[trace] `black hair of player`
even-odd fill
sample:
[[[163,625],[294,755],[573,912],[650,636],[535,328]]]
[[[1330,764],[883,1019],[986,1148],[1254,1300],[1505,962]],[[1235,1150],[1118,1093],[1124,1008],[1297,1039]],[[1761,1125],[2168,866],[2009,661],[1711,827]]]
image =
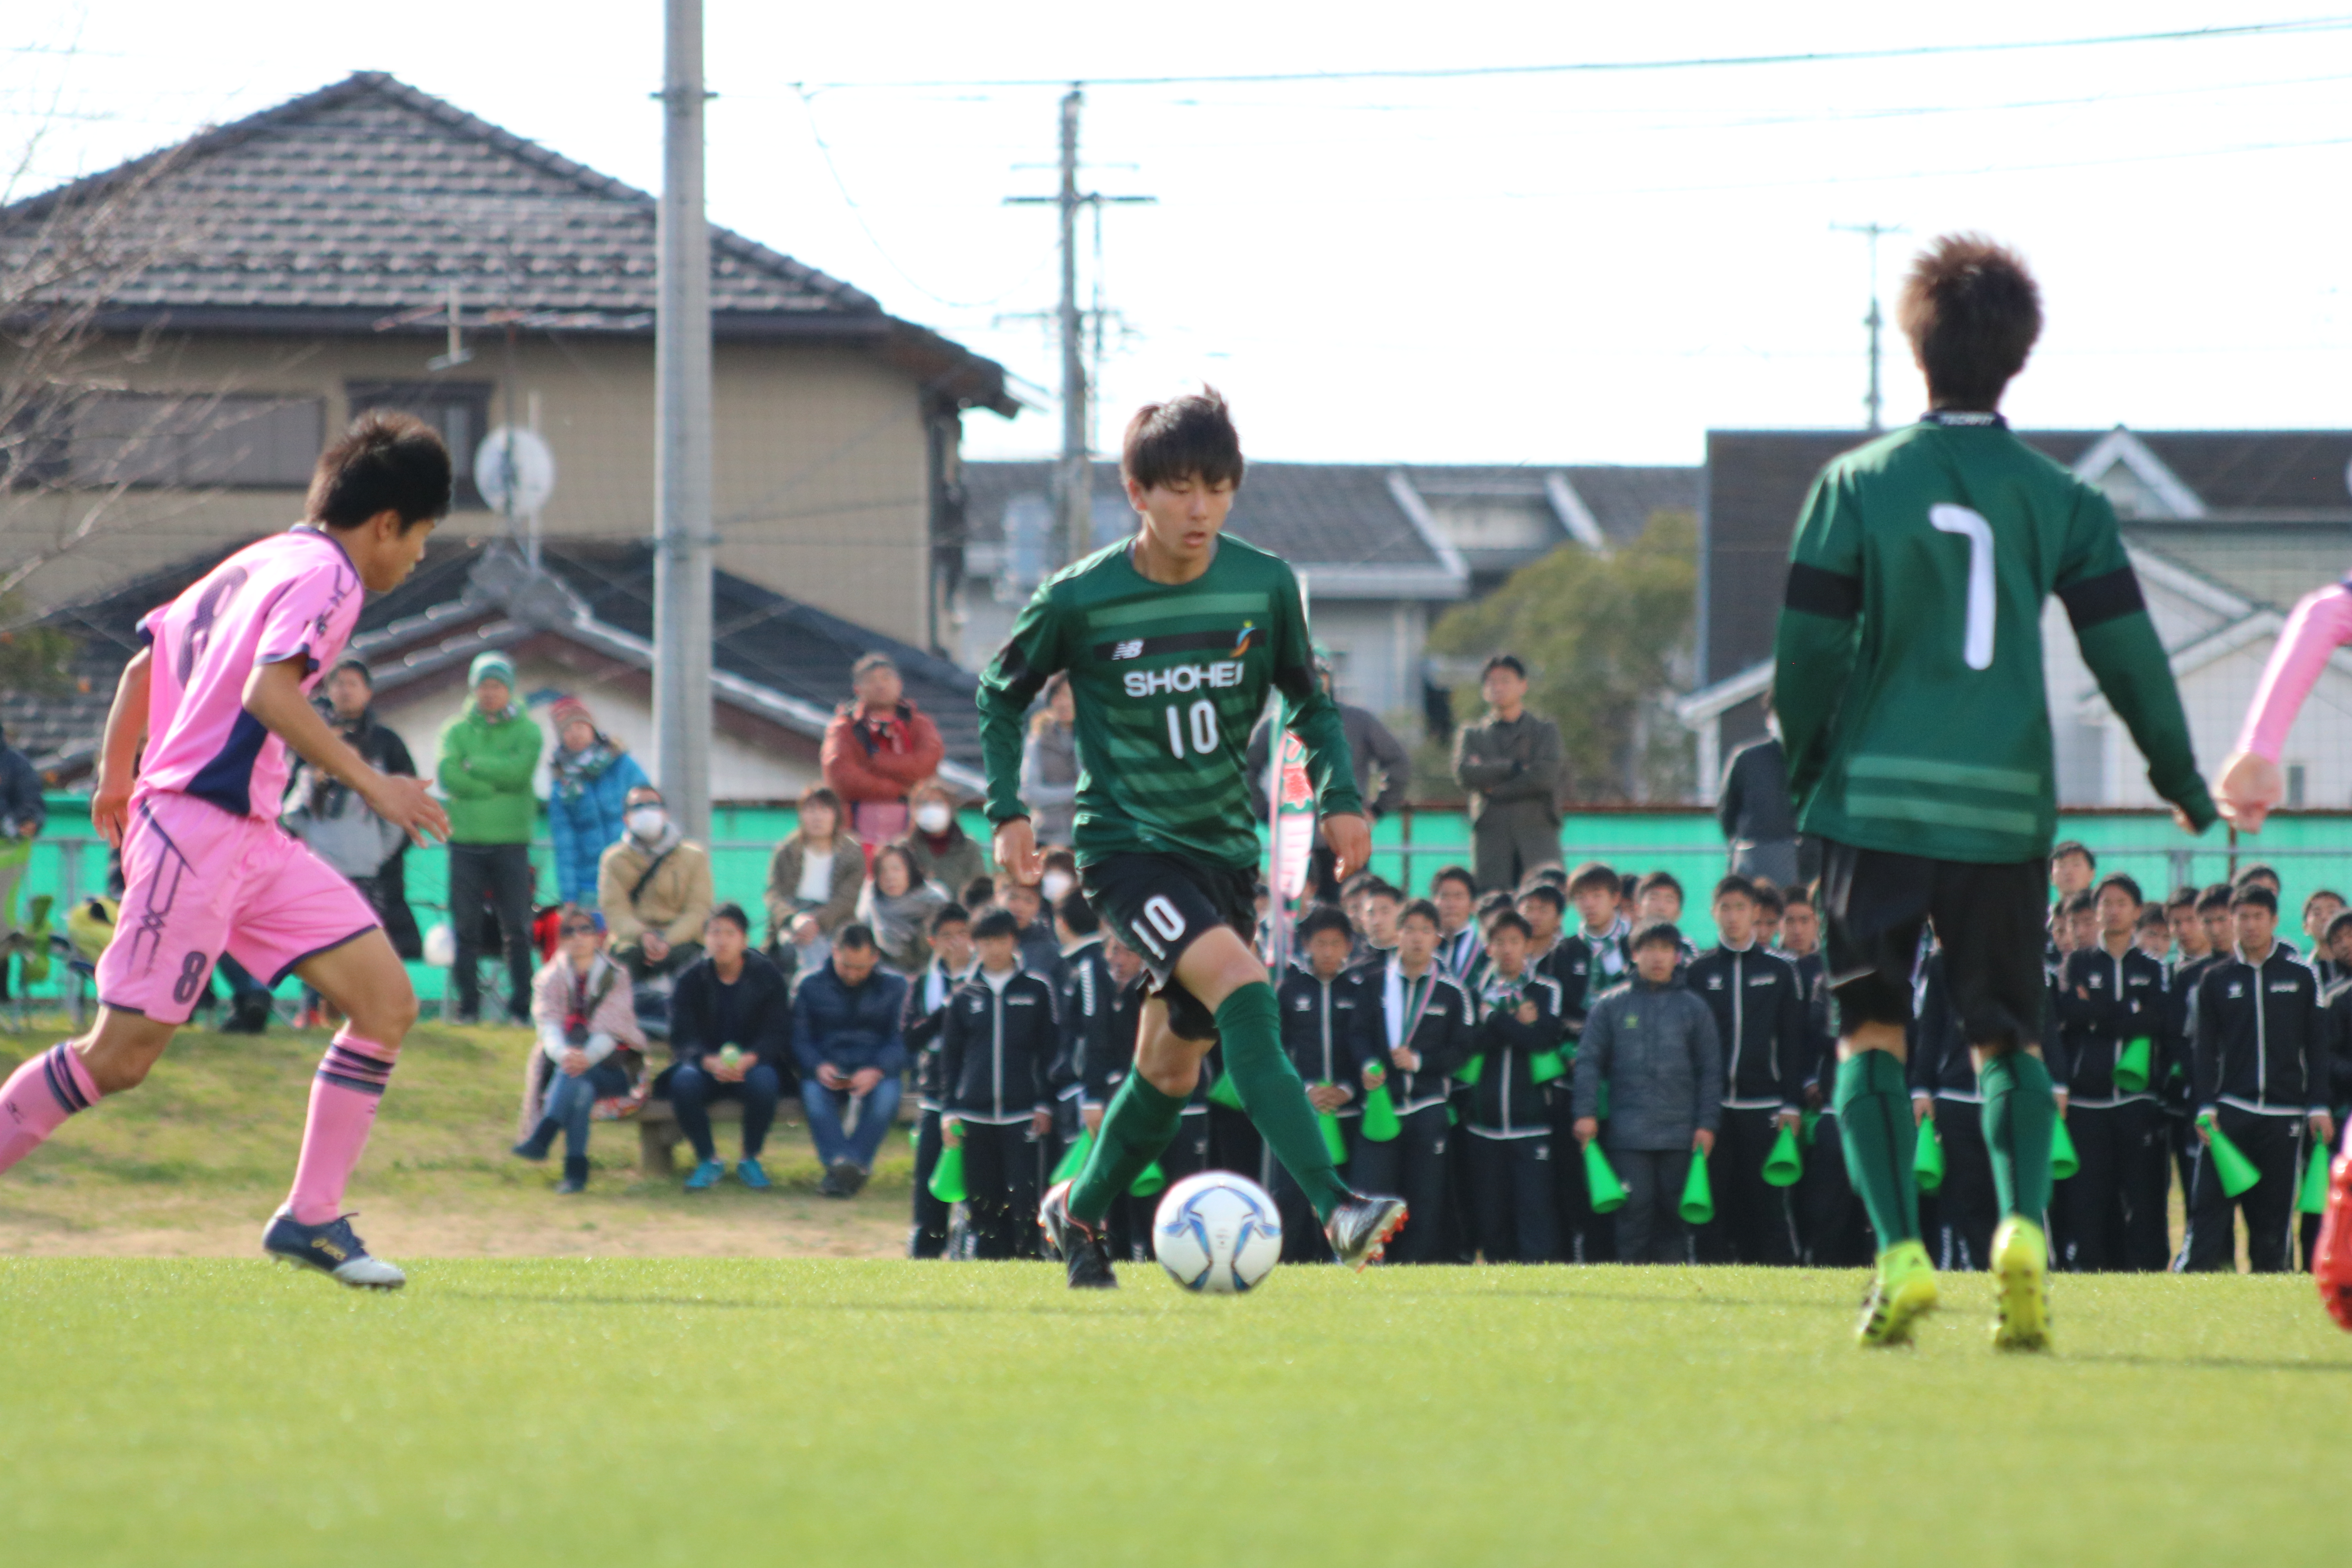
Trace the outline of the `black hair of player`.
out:
[[[1661,889],[1672,890],[1679,900],[1685,897],[1683,885],[1671,872],[1661,869],[1645,874],[1639,878],[1635,889],[1636,898]]]
[[[1531,871],[1526,879],[1526,885],[1548,885],[1564,891],[1569,882],[1569,874],[1565,868],[1558,865],[1547,865]]]
[[[1725,898],[1736,896],[1745,898],[1752,904],[1758,901],[1758,892],[1755,884],[1747,877],[1732,874],[1720,879],[1713,891],[1710,905],[1721,902]]]
[[[1629,942],[1629,951],[1637,952],[1646,947],[1662,944],[1679,950],[1683,942],[1682,934],[1675,924],[1667,921],[1660,920],[1646,923],[1633,931]]]
[[[1099,931],[1101,924],[1098,915],[1093,910],[1081,891],[1074,889],[1061,899],[1055,906],[1055,918],[1075,936],[1083,937],[1094,935]]]
[[[2095,911],[2095,896],[2088,889],[2067,896],[2060,904],[2058,911],[2070,917],[2078,914],[2092,913]]]
[[[1074,852],[1065,847],[1047,850],[1042,855],[1040,862],[1041,874],[1047,870],[1060,870],[1074,876],[1077,868]]]
[[[418,523],[446,517],[453,501],[453,469],[450,453],[438,431],[411,415],[375,409],[362,414],[319,458],[306,501],[307,521],[339,529],[354,528],[388,510],[399,515],[403,534]]]
[[[345,658],[338,662],[330,672],[330,678],[349,671],[356,674],[372,693],[375,688],[371,669],[363,660],[356,658]]]
[[[1129,420],[1123,437],[1121,465],[1123,478],[1146,490],[1189,479],[1209,485],[1229,484],[1238,489],[1244,478],[1244,465],[1239,437],[1225,400],[1215,388],[1205,385],[1201,393],[1142,405]]]
[[[1299,921],[1297,929],[1298,940],[1302,944],[1322,932],[1330,931],[1353,939],[1354,929],[1344,911],[1330,905],[1319,903],[1309,907]]]
[[[748,915],[740,904],[733,901],[724,901],[714,905],[708,921],[723,921],[735,926],[740,932],[748,935],[750,931],[750,924]]]
[[[2347,909],[2333,918],[2326,929],[2324,939],[2331,948],[2340,935],[2352,931],[2352,909]]]
[[[1439,884],[1450,881],[1456,882],[1475,897],[1477,889],[1475,878],[1469,868],[1461,865],[1455,864],[1444,867],[1433,875],[1430,884],[1433,896]]]
[[[1566,889],[1571,896],[1594,887],[1605,886],[1614,891],[1621,887],[1619,876],[1611,867],[1597,861],[1588,861],[1580,865],[1570,876]]]
[[[2229,908],[2234,889],[2228,883],[2210,884],[2199,896],[2196,906],[2200,913]]]
[[[943,905],[934,911],[928,923],[928,931],[935,936],[950,926],[969,925],[971,918],[965,907],[959,903],[951,902]]]
[[[1362,888],[1362,895],[1367,900],[1382,900],[1402,903],[1405,898],[1404,891],[1384,879],[1374,878]]]
[[[1755,885],[1754,900],[1759,912],[1768,912],[1776,918],[1785,912],[1784,898],[1779,889],[1770,882],[1759,879]]]
[[[1339,891],[1342,902],[1351,900],[1362,895],[1371,884],[1379,879],[1376,874],[1367,869],[1354,872],[1340,884]]]
[[[834,936],[831,946],[836,951],[878,951],[878,945],[873,929],[865,923],[854,921],[842,926]]]
[[[1811,888],[1799,884],[1780,891],[1784,913],[1788,908],[1801,906],[1810,909],[1813,908],[1816,901]]]
[[[1400,928],[1407,921],[1418,918],[1427,921],[1433,930],[1443,931],[1442,919],[1434,903],[1427,899],[1414,899],[1404,904],[1397,916],[1397,923]]]
[[[2254,862],[2242,868],[2232,879],[2234,887],[2242,887],[2251,883],[2266,882],[2274,894],[2283,888],[2283,879],[2273,867],[2267,863]]]
[[[2101,879],[2091,891],[2095,900],[2111,888],[2119,889],[2128,894],[2135,905],[2145,903],[2146,900],[2140,885],[2134,878],[2125,873],[2114,873]]]
[[[2193,886],[2184,885],[2176,889],[2167,899],[2165,907],[2168,910],[2186,908],[2194,910],[2198,904],[2200,891]]]
[[[969,910],[992,904],[995,898],[996,885],[993,878],[983,875],[970,879],[961,892],[960,901]]]
[[[2268,888],[2256,881],[2255,883],[2241,883],[2232,892],[2231,905],[2232,910],[2251,906],[2265,909],[2275,914],[2278,909],[2278,901],[2274,893]]]
[[[975,942],[985,939],[999,938],[1018,939],[1021,930],[1020,922],[1009,910],[997,906],[989,909],[972,922],[971,934]]]
[[[1533,941],[1532,925],[1514,909],[1507,908],[1495,913],[1486,923],[1487,939],[1490,942],[1495,932],[1507,929],[1517,930],[1528,942]]]
[[[2314,892],[2307,897],[2303,907],[2303,916],[2307,919],[2315,907],[2323,900],[2331,900],[2341,906],[2347,903],[2342,895],[2331,889],[2323,889]]]
[[[2138,928],[2144,930],[2159,928],[2168,930],[2169,922],[2168,910],[2164,904],[2150,901],[2144,904],[2137,920]]]
[[[1508,669],[1523,680],[1527,679],[1527,671],[1524,662],[1515,655],[1507,652],[1500,652],[1488,658],[1482,668],[1481,679],[1499,668]]]
[[[1556,916],[1564,914],[1567,904],[1566,896],[1558,886],[1546,881],[1530,881],[1520,889],[1517,900],[1522,903],[1530,900],[1549,902]]]
[[[1477,900],[1475,907],[1477,918],[1484,921],[1501,911],[1515,908],[1515,900],[1509,891],[1498,889],[1486,894]]]
[[[2087,846],[2078,840],[2065,840],[2054,846],[2049,857],[2050,865],[2053,868],[2061,861],[2072,856],[2079,856],[2085,861],[2087,869],[2095,871],[2097,862],[2095,855]]]
[[[1898,294],[1896,316],[1925,376],[1933,407],[1984,412],[1995,409],[2008,383],[2022,369],[2042,327],[2039,289],[2020,256],[1979,234],[1963,233],[1940,236],[1916,258]]]

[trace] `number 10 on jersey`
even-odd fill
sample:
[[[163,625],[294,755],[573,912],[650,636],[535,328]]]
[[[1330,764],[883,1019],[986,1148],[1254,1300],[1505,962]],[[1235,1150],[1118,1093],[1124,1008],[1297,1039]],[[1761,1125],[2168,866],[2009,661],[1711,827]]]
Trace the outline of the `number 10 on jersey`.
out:
[[[1189,710],[1191,753],[1208,755],[1217,749],[1220,740],[1218,715],[1214,703],[1206,698],[1192,702],[1187,711],[1181,704],[1171,704],[1165,710],[1169,742],[1172,756],[1181,759],[1187,756],[1187,715]]]

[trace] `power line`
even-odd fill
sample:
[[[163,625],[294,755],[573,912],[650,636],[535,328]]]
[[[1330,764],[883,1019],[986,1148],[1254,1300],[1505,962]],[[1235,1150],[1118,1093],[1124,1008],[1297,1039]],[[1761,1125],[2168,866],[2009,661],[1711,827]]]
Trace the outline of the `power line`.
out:
[[[1078,78],[1087,87],[1132,87],[1401,80],[1433,80],[1570,74],[1605,74],[1834,63],[2328,32],[2352,28],[2352,16],[2338,16],[2187,29],[2035,40],[2012,40],[1816,52],[1468,67],[1383,68],[1346,70]],[[1052,78],[1001,79],[933,79],[888,81],[793,83],[795,90],[809,92],[847,89],[912,90],[950,88],[1067,88],[1073,79],[1067,75]]]

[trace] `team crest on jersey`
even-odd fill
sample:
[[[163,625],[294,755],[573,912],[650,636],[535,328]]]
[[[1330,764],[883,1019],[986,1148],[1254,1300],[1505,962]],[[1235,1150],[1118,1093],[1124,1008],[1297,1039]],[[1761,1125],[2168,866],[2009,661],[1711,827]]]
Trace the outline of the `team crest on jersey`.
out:
[[[1110,657],[1113,661],[1128,660],[1140,656],[1144,644],[1141,638],[1121,640],[1116,646]]]
[[[1245,621],[1236,635],[1236,638],[1228,658],[1240,659],[1246,654],[1256,633],[1256,629],[1254,621]]]

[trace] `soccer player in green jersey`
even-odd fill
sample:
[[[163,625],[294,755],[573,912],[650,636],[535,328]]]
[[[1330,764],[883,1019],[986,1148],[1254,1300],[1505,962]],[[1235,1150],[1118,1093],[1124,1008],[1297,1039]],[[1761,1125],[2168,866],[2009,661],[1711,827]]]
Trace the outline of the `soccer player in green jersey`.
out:
[[[1339,1260],[1360,1267],[1378,1257],[1407,1215],[1402,1200],[1353,1194],[1338,1177],[1304,1086],[1282,1045],[1274,989],[1251,944],[1260,847],[1244,762],[1248,737],[1275,689],[1287,700],[1287,726],[1304,742],[1324,834],[1343,878],[1366,862],[1370,837],[1338,710],[1316,678],[1298,582],[1286,562],[1221,531],[1244,471],[1239,441],[1223,401],[1213,391],[1142,407],[1126,431],[1121,468],[1138,532],[1062,570],[1039,588],[981,681],[978,700],[996,860],[1020,880],[1034,883],[1041,872],[1031,822],[1018,792],[1024,714],[1048,678],[1066,670],[1075,701],[1078,779],[1074,847],[1087,901],[1148,965],[1151,993],[1140,1016],[1134,1067],[1108,1105],[1085,1169],[1046,1194],[1039,1220],[1076,1288],[1115,1285],[1102,1225],[1114,1204],[1171,1142],[1209,1048],[1222,1038],[1223,1063],[1253,1122],[1314,1205]]]
[[[2064,605],[2085,662],[2149,764],[2149,782],[2195,832],[2214,819],[2171,674],[2105,495],[2011,436],[1996,409],[2041,330],[2039,290],[2016,255],[1977,236],[1939,238],[1916,259],[1904,284],[1897,315],[1927,381],[1931,408],[1921,421],[1834,459],[1817,479],[1797,526],[1777,641],[1775,689],[1801,829],[1824,840],[1823,900],[1840,1046],[1835,1100],[1846,1163],[1882,1248],[1858,1335],[1864,1346],[1906,1343],[1938,1293],[1919,1232],[1904,1042],[1922,928],[1931,921],[1945,951],[1946,976],[1976,1062],[2002,1222],[1993,1237],[1997,1348],[2046,1350],[2050,1145],[2058,1107],[2042,1058],[2043,872],[2056,822],[2053,753],[2040,627],[2052,593]]]

